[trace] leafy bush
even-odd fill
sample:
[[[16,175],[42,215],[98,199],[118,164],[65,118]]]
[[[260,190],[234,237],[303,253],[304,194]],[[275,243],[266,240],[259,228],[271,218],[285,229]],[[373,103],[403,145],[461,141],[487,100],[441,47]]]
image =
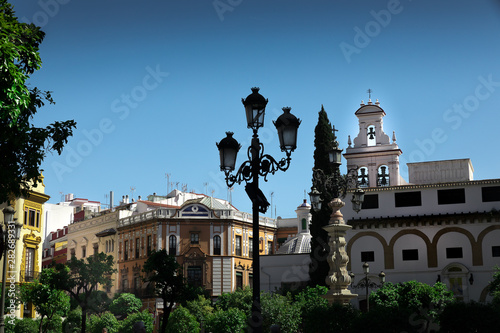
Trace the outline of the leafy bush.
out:
[[[152,333],[154,327],[153,316],[147,311],[149,310],[144,310],[144,311],[131,314],[124,320],[120,321],[119,333],[133,333],[133,326],[136,322],[140,321],[144,322],[146,329],[146,333]]]
[[[118,321],[114,315],[110,312],[105,312],[100,315],[95,315],[97,314],[90,315],[87,321],[87,330],[91,333],[102,333],[102,328],[107,328],[109,333],[118,333],[120,325]]]
[[[190,313],[189,310],[181,306],[180,306],[170,314],[167,325],[166,330],[167,333],[198,333],[200,330],[200,325],[193,314]]]
[[[206,324],[206,332],[229,333],[241,333],[245,332],[247,325],[246,315],[244,311],[236,308],[230,308],[226,311],[218,310],[208,316]]]
[[[216,304],[216,308],[225,311],[229,310],[231,308],[242,310],[247,316],[250,316],[253,297],[252,290],[250,287],[246,287],[243,289],[238,289],[231,293],[224,293],[218,297]]]
[[[280,328],[280,332],[285,333],[293,333],[297,332],[300,322],[300,306],[295,303],[293,303],[290,295],[284,296],[277,294],[262,293],[261,298],[261,311],[263,319],[263,330],[267,332],[272,325],[278,325]]]
[[[61,317],[57,315],[54,315],[50,320],[46,318],[43,321],[43,332],[50,333],[58,333],[62,331],[62,323],[63,321]],[[40,318],[35,319],[37,326],[38,328],[40,324]],[[69,304],[69,300],[68,298],[68,302]]]
[[[63,322],[62,326],[63,330],[64,333],[80,333],[81,331],[81,321],[82,313],[81,308],[77,308],[73,310],[71,310],[68,314],[68,315]]]
[[[492,332],[498,332],[500,325],[500,312],[491,304],[485,304],[474,302],[467,303],[459,302],[448,305],[440,315],[440,326],[442,332],[456,333],[463,332],[482,332],[487,333]]]
[[[142,306],[142,301],[133,294],[129,293],[123,293],[119,294],[116,294],[109,307],[109,310],[116,316],[121,316],[125,317],[130,314],[134,313],[139,312]]]
[[[188,301],[185,307],[188,309],[191,314],[195,316],[198,322],[205,321],[208,315],[214,311],[213,307],[211,306],[211,302],[208,298],[207,300],[203,295],[199,295],[197,299],[190,301]]]
[[[38,328],[37,322],[30,318],[23,318],[23,319],[16,321],[16,325],[14,329],[14,333],[37,333],[39,330],[39,326]]]

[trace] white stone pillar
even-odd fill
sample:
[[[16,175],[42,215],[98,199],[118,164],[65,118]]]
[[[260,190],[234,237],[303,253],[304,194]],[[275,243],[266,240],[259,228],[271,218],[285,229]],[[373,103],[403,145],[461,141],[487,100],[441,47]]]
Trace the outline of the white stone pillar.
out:
[[[347,271],[347,264],[349,260],[345,247],[346,245],[346,240],[345,238],[347,230],[351,229],[351,226],[346,225],[340,210],[345,204],[341,199],[335,198],[328,204],[332,209],[332,213],[330,217],[329,224],[323,228],[328,232],[329,238],[329,243],[330,251],[327,258],[330,268],[329,274],[325,280],[330,289],[324,297],[331,303],[348,304],[352,298],[357,297],[357,294],[352,294],[347,287],[351,283],[351,279]]]

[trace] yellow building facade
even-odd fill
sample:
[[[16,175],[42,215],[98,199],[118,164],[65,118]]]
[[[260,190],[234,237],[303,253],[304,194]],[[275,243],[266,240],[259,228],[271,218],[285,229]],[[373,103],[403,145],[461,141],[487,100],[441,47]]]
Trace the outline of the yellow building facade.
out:
[[[50,197],[45,194],[45,188],[42,175],[42,181],[31,188],[27,197],[21,197],[13,199],[9,203],[15,210],[14,219],[22,224],[20,238],[13,249],[9,248],[7,254],[6,290],[12,289],[16,285],[32,281],[37,278],[41,270],[42,254],[42,244],[43,232],[45,227],[44,214],[44,203],[48,201]],[[34,306],[30,303],[22,304],[16,309],[11,309],[8,313],[20,318],[26,317],[35,318]],[[7,203],[3,203],[0,207],[1,210],[6,207]],[[0,272],[1,272],[3,265],[1,265]]]

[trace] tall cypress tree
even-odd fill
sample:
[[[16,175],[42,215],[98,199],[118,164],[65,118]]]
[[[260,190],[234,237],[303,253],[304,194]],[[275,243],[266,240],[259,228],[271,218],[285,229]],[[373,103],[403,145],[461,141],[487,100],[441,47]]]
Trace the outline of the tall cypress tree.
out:
[[[309,269],[310,283],[312,286],[321,285],[326,286],[325,278],[327,277],[329,270],[329,265],[327,261],[327,256],[329,252],[328,239],[328,234],[322,227],[327,225],[331,214],[331,210],[328,204],[332,199],[331,193],[323,188],[316,188],[321,192],[322,206],[320,212],[312,211],[312,220],[310,228],[311,238],[311,264]],[[322,170],[326,176],[332,175],[339,170],[331,165],[329,161],[328,153],[332,146],[332,143],[336,140],[336,136],[328,118],[327,114],[322,105],[317,124],[315,128],[315,135],[314,168]]]

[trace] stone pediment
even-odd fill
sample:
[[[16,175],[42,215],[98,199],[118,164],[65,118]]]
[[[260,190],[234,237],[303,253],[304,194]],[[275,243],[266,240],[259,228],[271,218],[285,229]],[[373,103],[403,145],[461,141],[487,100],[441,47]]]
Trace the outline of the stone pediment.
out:
[[[207,255],[206,253],[202,251],[200,247],[190,247],[188,251],[184,253],[185,254],[183,256],[187,259],[204,259],[208,256]]]

